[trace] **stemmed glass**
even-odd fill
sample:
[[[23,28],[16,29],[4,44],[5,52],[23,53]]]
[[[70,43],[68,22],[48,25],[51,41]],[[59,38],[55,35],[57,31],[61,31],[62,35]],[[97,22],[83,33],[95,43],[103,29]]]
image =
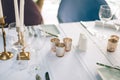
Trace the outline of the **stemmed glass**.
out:
[[[103,30],[105,26],[105,23],[111,19],[112,17],[112,13],[110,7],[107,5],[101,5],[99,11],[99,17],[103,24],[102,28],[103,26]],[[102,35],[103,38],[105,38],[105,35]]]
[[[14,47],[14,43],[17,42],[17,35],[13,35],[13,34],[17,34],[15,26],[16,26],[15,22],[11,23],[8,25],[8,36],[6,37],[10,40],[8,41],[10,46],[11,43],[12,47]]]
[[[34,37],[33,40],[32,44],[33,52],[33,56],[34,58],[32,62],[34,62],[29,66],[28,71],[28,73],[33,76],[33,75],[36,76],[34,75],[39,75],[40,76],[44,74],[41,72],[45,72],[42,70],[46,70],[43,68],[45,68],[44,64],[45,64],[43,56],[45,55],[42,53],[42,49],[43,49],[46,42],[47,38],[43,33],[43,36],[40,30],[39,31],[40,27],[41,26],[37,26],[35,27],[31,26],[28,28],[31,33],[30,32],[30,36],[32,32],[33,33],[32,36]]]
[[[105,22],[106,22],[112,18],[112,13],[110,7],[107,5],[101,5],[100,8],[99,12],[99,16],[100,20],[103,22],[103,29],[105,25],[104,26]]]

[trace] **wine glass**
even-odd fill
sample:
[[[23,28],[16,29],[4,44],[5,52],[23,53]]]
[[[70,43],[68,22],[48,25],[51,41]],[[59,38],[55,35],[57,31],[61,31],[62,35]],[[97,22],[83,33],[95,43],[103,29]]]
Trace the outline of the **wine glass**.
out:
[[[8,33],[7,31],[8,35],[7,33],[8,36],[7,36],[9,40],[10,43],[12,44],[17,41],[17,34],[15,26],[16,26],[15,22],[11,23],[8,25]],[[13,34],[14,34],[14,35],[13,36]],[[15,36],[15,34],[16,34],[16,35]]]
[[[32,48],[35,50],[33,51],[37,54],[35,55],[37,59],[38,55],[41,55],[39,54],[42,49],[43,49],[47,39],[47,38],[43,33],[43,37],[41,31],[39,29],[40,26],[36,26],[36,27],[31,26],[30,28],[32,33],[33,33],[33,35]]]
[[[43,49],[47,39],[46,35],[45,37],[43,33],[43,37],[40,30],[39,29],[40,26],[35,26],[37,27],[30,26],[29,29],[30,33],[31,31],[30,36],[32,32],[33,34],[32,33],[33,38],[32,45],[31,44],[33,51],[32,57],[34,57],[33,62],[32,60],[33,63],[29,66],[28,71],[29,74],[33,76],[34,75],[35,76],[37,74],[41,76],[42,75],[44,74],[42,73],[45,67],[44,66],[44,57],[43,59],[44,53],[42,53],[42,49]]]
[[[103,30],[104,30],[105,24],[108,20],[109,21],[112,17],[112,13],[110,7],[107,5],[101,5],[99,11],[99,17],[103,24],[102,25]],[[106,37],[103,32],[101,36],[103,38],[101,39],[106,39]]]
[[[13,51],[13,53],[17,53],[17,49],[14,44],[16,41],[17,43],[17,37],[16,26],[15,28],[16,25],[14,21],[12,24],[11,22],[8,26],[8,31],[6,31],[7,33],[6,40],[7,48]]]
[[[105,25],[104,24],[109,20],[112,18],[112,13],[110,7],[107,5],[101,5],[99,11],[99,17],[100,19],[103,23],[103,29]]]

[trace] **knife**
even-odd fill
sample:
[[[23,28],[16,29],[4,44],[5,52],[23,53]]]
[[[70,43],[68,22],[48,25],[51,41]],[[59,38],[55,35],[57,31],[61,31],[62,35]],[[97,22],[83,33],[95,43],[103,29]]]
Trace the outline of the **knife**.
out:
[[[45,80],[50,80],[49,73],[47,71],[45,74]]]
[[[106,67],[111,69],[115,69],[120,71],[120,69],[115,67],[110,66],[105,64],[99,63],[95,63],[98,65]]]

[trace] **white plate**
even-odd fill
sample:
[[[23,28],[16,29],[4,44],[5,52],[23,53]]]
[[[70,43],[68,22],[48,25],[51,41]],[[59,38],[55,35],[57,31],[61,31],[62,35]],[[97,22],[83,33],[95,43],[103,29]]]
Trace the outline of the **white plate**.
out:
[[[115,69],[105,68],[99,68],[97,69],[99,74],[103,80],[120,80],[120,71]]]

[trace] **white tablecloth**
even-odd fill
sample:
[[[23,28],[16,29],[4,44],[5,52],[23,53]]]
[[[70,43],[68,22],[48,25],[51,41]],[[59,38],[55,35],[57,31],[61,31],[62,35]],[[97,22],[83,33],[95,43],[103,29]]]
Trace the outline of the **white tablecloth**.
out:
[[[76,22],[78,23],[68,23],[60,24],[57,26],[60,32],[61,37],[60,35],[61,42],[64,37],[71,37],[73,41],[73,44],[72,49],[70,52],[66,52],[64,56],[65,57],[57,57],[55,52],[52,52],[51,50],[51,46],[50,39],[53,37],[48,37],[46,38],[42,37],[38,38],[38,42],[40,38],[40,41],[42,42],[38,43],[36,42],[37,38],[35,38],[32,42],[31,46],[33,46],[37,45],[38,47],[36,48],[39,48],[34,50],[34,48],[33,47],[29,47],[26,51],[30,51],[31,55],[30,60],[28,60],[27,65],[27,67],[22,70],[19,69],[22,68],[18,65],[17,64],[16,56],[17,52],[12,59],[5,61],[0,61],[0,80],[35,80],[35,75],[37,74],[33,71],[35,70],[31,70],[31,67],[36,64],[39,64],[40,67],[39,74],[42,78],[42,80],[45,80],[45,72],[49,72],[51,80],[101,80],[100,76],[99,76],[97,71],[98,65],[97,67],[96,62],[104,63],[105,64],[112,65],[108,58],[106,58],[106,57],[101,50],[101,47],[97,47],[99,46],[99,42],[97,45],[97,42],[94,40],[95,38],[89,34],[87,30],[79,23],[81,22]],[[86,35],[88,43],[86,52],[84,52],[76,50],[76,47],[78,43],[80,33],[82,33]],[[42,47],[40,46],[42,43]],[[1,41],[2,39],[2,38],[0,39]],[[15,35],[14,33],[13,35]]]

